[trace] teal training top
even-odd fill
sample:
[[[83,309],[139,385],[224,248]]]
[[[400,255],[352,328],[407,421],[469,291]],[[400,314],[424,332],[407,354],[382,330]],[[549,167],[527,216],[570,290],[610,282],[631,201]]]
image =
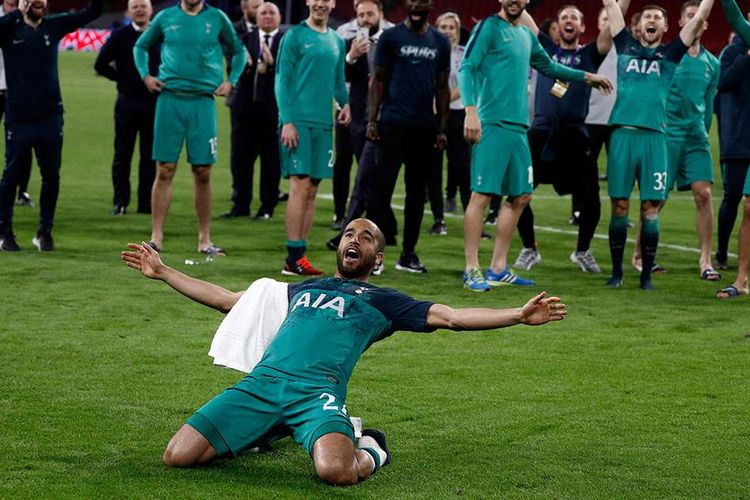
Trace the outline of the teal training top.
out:
[[[395,290],[377,287],[366,282],[333,278],[311,280],[289,286],[289,311],[276,336],[253,371],[253,375],[266,375],[297,380],[313,385],[329,387],[343,398],[346,394],[347,383],[360,356],[372,344],[387,337],[397,330],[427,331],[426,318],[432,303],[419,301]]]
[[[688,48],[678,37],[670,43],[653,48],[645,47],[624,28],[614,39],[617,53],[617,81],[618,85],[616,102],[610,118],[610,125],[636,127],[663,133],[667,126],[666,103],[676,68]]]
[[[289,30],[282,39],[276,64],[275,91],[279,112],[280,124],[292,123],[298,125],[331,127],[333,123],[333,98],[342,107],[348,103],[348,95],[345,82],[345,59],[346,55],[345,42],[335,31],[329,28],[323,33],[314,30],[304,21]]]
[[[722,5],[730,25],[735,32],[745,43],[745,44],[750,46],[750,23],[744,17],[735,0],[722,0]]]
[[[528,78],[531,66],[549,77],[567,81],[580,82],[584,80],[585,73],[554,62],[549,56],[531,30],[521,25],[513,26],[496,14],[481,21],[473,30],[465,51],[458,76],[459,90],[465,106],[477,106],[479,118],[482,124],[504,125],[525,130],[528,126]]]
[[[667,133],[673,136],[686,136],[707,138],[713,115],[713,103],[719,79],[720,67],[719,60],[702,47],[696,58],[686,53],[677,67],[670,91],[667,103]]]
[[[165,84],[166,89],[180,92],[200,94],[211,94],[220,86],[224,79],[224,46],[232,56],[231,65],[232,70],[228,79],[232,86],[236,84],[246,65],[246,51],[227,16],[220,10],[204,4],[202,10],[196,15],[187,15],[179,5],[160,11],[136,43],[133,50],[136,67],[142,79],[148,75],[148,50],[152,45],[161,43],[161,63],[157,78]]]

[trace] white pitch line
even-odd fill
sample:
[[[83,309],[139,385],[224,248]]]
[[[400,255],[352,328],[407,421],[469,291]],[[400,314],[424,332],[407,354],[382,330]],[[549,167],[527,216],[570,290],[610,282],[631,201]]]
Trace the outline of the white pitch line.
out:
[[[535,230],[544,232],[574,236],[578,237],[578,231],[547,226],[534,225]],[[659,243],[659,247],[682,252],[700,254],[700,248],[688,247],[681,245],[677,245],[666,243]],[[463,215],[445,213],[443,217],[457,219],[463,219]],[[602,234],[595,234],[593,238],[608,241],[608,235]],[[321,194],[317,197],[328,200],[333,200],[332,194]],[[403,211],[405,206],[392,204],[391,208]],[[634,245],[637,240],[629,238],[627,242]],[[737,259],[737,255],[730,252],[728,256]],[[424,213],[431,216],[431,212],[426,208]],[[560,197],[550,197],[550,199],[559,199]]]

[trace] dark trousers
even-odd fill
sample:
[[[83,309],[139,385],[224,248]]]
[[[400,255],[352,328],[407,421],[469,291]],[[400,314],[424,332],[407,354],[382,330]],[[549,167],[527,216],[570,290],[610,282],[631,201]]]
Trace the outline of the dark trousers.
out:
[[[264,103],[255,103],[250,114],[231,112],[231,156],[230,160],[232,177],[232,199],[234,211],[239,214],[249,214],[252,199],[254,167],[256,161],[260,156],[260,195],[261,205],[259,211],[271,215],[278,201],[279,187],[281,176],[278,136],[278,117],[274,107]]]
[[[353,189],[350,196],[348,209],[343,225],[344,229],[352,221],[361,217],[368,209],[368,204],[376,187],[378,176],[378,166],[376,160],[377,144],[371,141],[366,141],[361,155],[358,161],[358,167]],[[397,223],[392,208],[389,204],[386,208],[385,221],[385,226],[396,229]],[[387,245],[396,245],[396,234],[384,232]],[[330,240],[338,246],[343,232]]]
[[[446,198],[451,199],[455,198],[458,190],[460,194],[461,201],[465,211],[471,195],[471,151],[469,143],[464,139],[464,132],[465,110],[450,110],[447,134],[448,142],[446,152],[448,163],[448,170],[446,190]]]
[[[153,135],[155,105],[134,104],[121,96],[116,101],[114,114],[115,122],[114,155],[112,166],[112,181],[114,190],[113,205],[127,207],[130,201],[131,193],[130,175],[131,169],[131,164],[137,136],[139,138],[139,155],[137,205],[137,212],[142,213],[151,213],[151,191],[155,176],[155,163],[152,157]]]
[[[359,164],[365,143],[365,125],[362,123],[356,123],[352,122],[348,128],[339,124],[336,125],[336,157],[333,169],[333,188],[334,208],[337,219],[343,219],[346,213],[346,202],[349,195],[351,172],[354,157]]]
[[[596,162],[592,156],[587,129],[583,126],[558,125],[553,130],[529,129],[529,142],[534,170],[534,180],[535,186],[539,184],[552,184],[558,194],[573,194],[580,203],[579,231],[577,251],[588,251],[601,215],[601,204],[599,195],[598,172]],[[535,248],[535,240],[533,212],[529,204],[519,218],[518,229],[525,248]]]
[[[396,234],[397,229],[387,217],[401,165],[405,166],[404,176],[406,192],[403,239],[402,248],[403,252],[414,252],[419,236],[424,209],[426,184],[437,164],[435,160],[436,152],[435,146],[436,134],[435,127],[395,123],[381,123],[379,132],[380,138],[377,150],[378,173],[374,191],[368,205],[368,217],[382,229],[385,235]]]
[[[32,122],[12,123],[6,121],[6,161],[0,185],[0,231],[10,230],[12,226],[14,199],[17,187],[26,167],[25,162],[33,149],[40,169],[41,181],[39,230],[52,230],[56,206],[59,193],[61,158],[63,139],[63,115],[55,114]]]
[[[32,164],[32,155],[30,151],[26,158],[20,160],[23,167],[21,169],[18,184],[18,194],[28,192],[28,187],[30,179]],[[6,92],[2,91],[0,94],[0,121],[3,118],[6,104]]]
[[[724,259],[726,259],[730,237],[733,230],[737,215],[739,205],[743,197],[743,191],[745,180],[750,164],[750,159],[733,159],[722,161],[722,171],[724,195],[720,206],[718,218],[718,239],[717,254]]]
[[[590,142],[591,153],[595,162],[597,162],[603,146],[608,153],[609,150],[610,137],[614,129],[611,125],[600,125],[588,124],[586,127],[588,131]]]

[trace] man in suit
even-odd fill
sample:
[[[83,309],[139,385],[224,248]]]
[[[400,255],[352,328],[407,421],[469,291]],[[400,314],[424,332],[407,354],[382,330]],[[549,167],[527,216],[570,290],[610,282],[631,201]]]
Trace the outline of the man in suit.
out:
[[[366,108],[370,71],[373,65],[375,44],[385,26],[390,27],[394,26],[384,19],[381,0],[355,0],[356,18],[351,22],[341,26],[336,32],[346,40],[347,56],[346,75],[352,110],[352,123],[350,127],[336,125],[336,160],[334,165],[333,190],[335,213],[331,228],[341,231],[345,225],[346,201],[349,194],[350,178],[353,157],[355,156],[359,165],[365,142]],[[363,214],[359,213],[356,218]]]
[[[121,216],[125,214],[130,201],[131,189],[130,178],[131,162],[137,137],[140,136],[139,146],[140,156],[138,173],[137,206],[137,213],[151,213],[151,192],[155,175],[155,163],[152,159],[153,131],[156,102],[156,95],[149,92],[136,69],[133,54],[133,48],[137,40],[149,25],[152,13],[151,0],[128,0],[128,15],[132,21],[129,25],[114,31],[102,48],[97,58],[94,66],[97,73],[117,83],[118,93],[115,108],[114,158],[112,164],[112,179],[114,191],[112,212],[114,216]],[[150,49],[149,66],[151,74],[157,74],[160,63],[160,45],[155,45]]]
[[[239,37],[241,37],[245,34],[257,30],[257,11],[264,2],[263,0],[241,0],[240,7],[242,14],[242,18],[235,22],[234,25],[236,31]]]
[[[280,176],[280,164],[277,133],[278,125],[278,111],[274,92],[275,64],[282,34],[279,30],[281,19],[278,7],[269,1],[261,5],[257,11],[257,29],[245,33],[241,37],[250,57],[250,61],[227,102],[231,116],[231,169],[233,181],[232,200],[233,206],[223,217],[241,217],[250,215],[254,166],[256,159],[261,157],[260,192],[261,205],[255,216],[256,219],[270,219],[278,200]]]

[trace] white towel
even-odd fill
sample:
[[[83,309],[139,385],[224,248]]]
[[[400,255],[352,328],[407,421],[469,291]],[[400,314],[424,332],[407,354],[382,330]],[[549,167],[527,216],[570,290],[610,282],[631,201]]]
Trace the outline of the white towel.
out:
[[[214,365],[228,367],[248,374],[261,359],[266,349],[277,333],[288,312],[288,285],[269,278],[262,278],[253,282],[227,315],[216,332],[209,353],[214,359]]]

